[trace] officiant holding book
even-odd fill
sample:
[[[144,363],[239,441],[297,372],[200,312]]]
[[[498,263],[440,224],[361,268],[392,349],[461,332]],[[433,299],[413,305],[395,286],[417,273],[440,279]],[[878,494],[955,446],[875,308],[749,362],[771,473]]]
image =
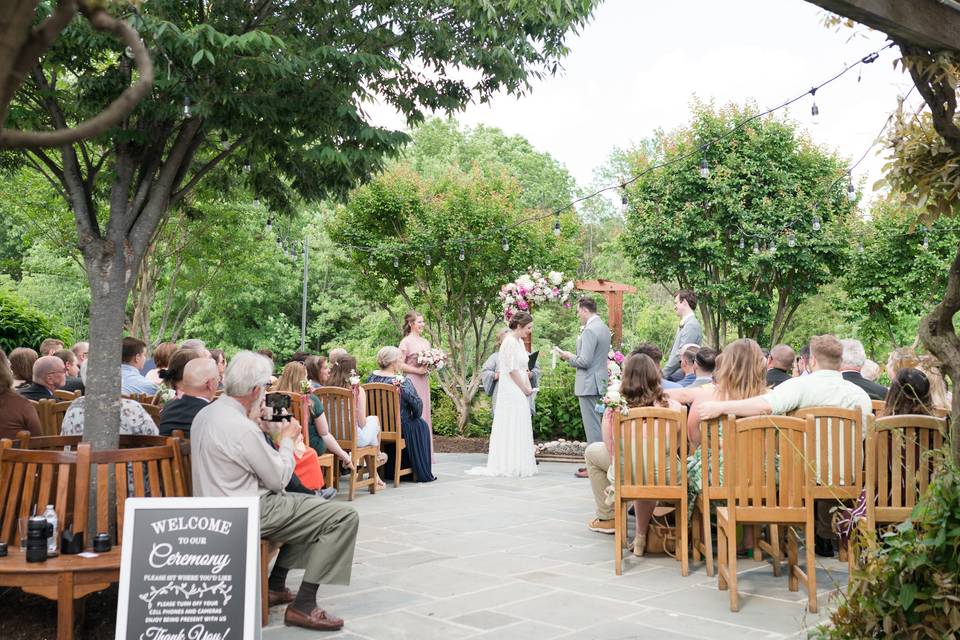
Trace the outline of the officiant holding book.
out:
[[[597,413],[597,406],[606,390],[608,375],[607,365],[608,353],[611,347],[611,331],[596,312],[596,302],[589,298],[581,298],[577,310],[582,329],[576,344],[577,354],[559,350],[560,357],[576,369],[574,394],[578,397],[587,443],[602,441],[601,428],[601,413]],[[586,468],[581,468],[575,474],[579,477],[587,477]]]
[[[500,374],[498,370],[499,356],[499,351],[505,336],[510,333],[510,329],[504,328],[497,333],[495,346],[496,350],[488,358],[484,363],[481,370],[481,381],[484,391],[491,399],[491,411],[495,410],[499,378]],[[533,388],[538,388],[541,372],[537,361],[539,352],[535,352],[528,357],[528,377]],[[531,415],[535,413],[535,400],[536,396],[534,393],[529,399]]]

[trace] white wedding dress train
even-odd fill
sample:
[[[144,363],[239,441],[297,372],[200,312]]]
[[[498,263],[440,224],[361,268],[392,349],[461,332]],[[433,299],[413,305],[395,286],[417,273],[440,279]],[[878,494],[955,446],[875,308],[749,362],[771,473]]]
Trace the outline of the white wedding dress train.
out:
[[[473,475],[517,477],[529,477],[537,473],[532,430],[532,420],[529,399],[511,377],[509,372],[518,370],[527,375],[528,355],[521,341],[510,334],[504,337],[498,358],[499,379],[487,462],[486,466],[469,469],[465,473]]]

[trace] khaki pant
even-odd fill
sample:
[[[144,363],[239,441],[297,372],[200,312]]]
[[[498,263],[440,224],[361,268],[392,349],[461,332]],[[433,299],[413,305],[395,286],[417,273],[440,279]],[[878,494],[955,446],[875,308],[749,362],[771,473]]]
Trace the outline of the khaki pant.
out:
[[[586,449],[584,455],[587,469],[596,505],[596,517],[601,520],[609,520],[614,519],[614,507],[606,503],[606,495],[605,491],[610,485],[607,474],[611,464],[609,451],[603,441],[590,444]]]
[[[326,501],[319,497],[305,494],[282,494],[270,493],[260,497],[260,534],[262,538],[283,543],[277,559],[277,564],[285,569],[296,568],[305,568],[304,582],[320,584],[349,584],[350,580],[359,518],[355,510],[348,505]]]

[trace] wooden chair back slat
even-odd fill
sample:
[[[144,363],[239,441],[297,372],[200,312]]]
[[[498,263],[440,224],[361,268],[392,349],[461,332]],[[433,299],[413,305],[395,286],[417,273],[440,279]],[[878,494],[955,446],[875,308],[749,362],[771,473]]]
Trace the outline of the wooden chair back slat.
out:
[[[701,421],[700,425],[701,431],[701,475],[702,493],[705,499],[713,499],[721,497],[719,491],[723,485],[722,476],[722,433],[728,416],[722,416],[708,421]]]
[[[80,444],[77,451],[31,450],[14,448],[11,440],[5,439],[0,442],[0,534],[0,540],[10,545],[17,543],[17,518],[43,513],[47,504],[53,505],[62,528],[69,522],[76,533],[86,530],[86,491],[89,481],[88,473],[90,453],[90,444]]]
[[[82,441],[82,436],[39,436],[31,437],[30,431],[21,431],[17,433],[17,447],[22,449],[39,450],[64,450],[67,446],[74,450]]]
[[[356,425],[353,396],[351,391],[345,388],[325,386],[313,391],[321,400],[329,429],[339,443],[346,451],[356,447]]]
[[[862,412],[857,409],[845,409],[833,407],[811,407],[795,411],[791,415],[802,418],[813,417],[813,423],[816,458],[811,461],[815,473],[815,497],[858,498],[863,485],[864,479],[864,450],[865,432]]]
[[[54,396],[57,400],[68,401],[72,402],[74,400],[80,397],[81,393],[78,391],[70,391],[59,389],[53,391]]]
[[[400,393],[394,385],[382,383],[368,383],[360,386],[365,391],[366,398],[367,414],[377,416],[381,426],[381,438],[387,440],[402,439],[402,431],[400,413]]]
[[[770,517],[763,522],[776,522],[784,509],[805,510],[810,496],[809,488],[810,476],[804,459],[813,452],[806,449],[813,446],[807,442],[808,420],[784,416],[759,416],[737,420],[727,427],[725,454],[728,507],[739,509],[749,509],[755,518]]]
[[[867,454],[867,519],[869,528],[874,529],[878,523],[893,523],[905,520],[926,490],[936,471],[937,457],[932,453],[941,448],[946,427],[945,418],[916,415],[899,415],[879,418],[872,423]]]
[[[686,454],[687,450],[685,409],[677,410],[643,407],[631,409],[626,416],[618,412],[614,412],[614,451],[615,477],[619,477],[617,485],[652,488],[679,487],[686,468]]]
[[[874,415],[877,416],[881,414],[885,408],[885,400],[871,400]]]

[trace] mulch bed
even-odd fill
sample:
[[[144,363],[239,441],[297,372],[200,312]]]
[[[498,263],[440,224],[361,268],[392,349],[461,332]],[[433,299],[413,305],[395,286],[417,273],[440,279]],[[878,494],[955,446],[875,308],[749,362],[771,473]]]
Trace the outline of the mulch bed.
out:
[[[0,587],[0,637],[4,640],[54,640],[57,635],[57,606],[56,601],[25,593],[18,589]],[[78,640],[112,640],[115,636],[116,612],[118,593],[118,585],[113,585],[107,590],[90,595],[83,600],[85,604],[85,615],[74,636]]]
[[[435,435],[433,439],[434,441],[434,451],[442,453],[487,453],[489,443],[487,438],[448,437]]]

